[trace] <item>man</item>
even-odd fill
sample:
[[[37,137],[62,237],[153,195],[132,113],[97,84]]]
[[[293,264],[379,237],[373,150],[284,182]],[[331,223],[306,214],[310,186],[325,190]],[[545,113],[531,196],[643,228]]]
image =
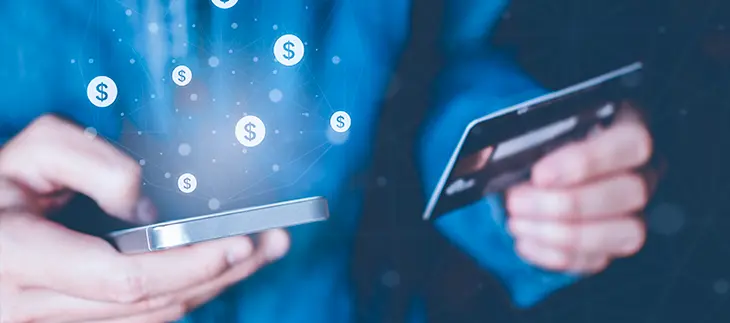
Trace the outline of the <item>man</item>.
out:
[[[0,154],[3,199],[0,231],[3,317],[8,321],[70,321],[153,322],[174,320],[208,302],[229,286],[236,286],[187,318],[195,321],[282,322],[345,322],[364,314],[353,308],[347,266],[356,221],[363,207],[363,187],[346,188],[347,179],[369,167],[379,103],[397,63],[401,47],[409,41],[410,4],[372,1],[311,4],[294,1],[258,8],[244,0],[225,12],[202,1],[106,1],[91,9],[71,0],[40,7],[24,3],[4,4],[3,30],[24,30],[22,38],[4,34],[3,48],[2,133],[6,142]],[[129,221],[150,222],[157,213],[138,191],[142,161],[133,160],[89,133],[96,131],[115,141],[121,129],[120,112],[138,123],[157,123],[170,134],[174,93],[161,83],[174,60],[205,61],[213,68],[220,65],[206,54],[207,46],[219,56],[226,52],[225,33],[233,24],[253,38],[276,38],[285,28],[318,45],[306,45],[314,77],[327,101],[346,105],[357,125],[349,131],[345,149],[328,152],[302,176],[306,185],[289,185],[281,195],[325,194],[331,202],[333,218],[325,224],[293,229],[290,238],[279,229],[264,234],[255,245],[244,236],[151,254],[123,256],[100,240],[62,228],[42,217],[66,201],[72,192],[87,194],[109,213]],[[516,305],[528,307],[583,275],[602,271],[613,259],[632,255],[642,246],[645,234],[642,222],[634,216],[646,204],[649,189],[643,176],[635,171],[651,157],[651,139],[636,111],[625,108],[614,126],[553,153],[536,165],[531,182],[508,191],[506,208],[493,198],[445,217],[438,225],[441,232],[503,281]],[[438,104],[429,111],[419,157],[420,180],[431,189],[465,125],[476,117],[545,92],[495,48],[486,48],[482,42],[507,3],[495,0],[472,3],[450,3],[445,18],[445,67]],[[138,109],[121,90],[119,106],[130,105],[125,111],[92,108],[78,85],[89,83],[90,74],[115,73],[120,88],[130,89],[147,79],[139,98],[148,104]],[[49,76],[63,76],[66,81],[54,85],[45,96],[34,92],[48,84]],[[264,60],[246,72],[280,70]],[[288,70],[286,84],[304,83],[301,76]],[[503,218],[507,209],[511,215],[507,231],[494,219]],[[83,126],[78,127],[47,113],[60,113]],[[291,241],[291,252],[284,258],[262,270],[263,266],[284,256]],[[136,73],[128,64],[145,67]],[[64,25],[64,31],[54,30],[56,23]],[[387,187],[388,177],[377,181]],[[236,284],[259,270],[256,276]],[[212,97],[225,100],[220,92]]]

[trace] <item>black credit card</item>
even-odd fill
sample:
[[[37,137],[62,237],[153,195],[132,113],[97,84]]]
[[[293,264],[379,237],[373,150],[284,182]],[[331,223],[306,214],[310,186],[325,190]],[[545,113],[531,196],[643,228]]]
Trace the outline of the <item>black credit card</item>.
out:
[[[550,152],[570,142],[582,139],[596,126],[608,126],[624,101],[631,98],[640,81],[641,63],[635,63],[559,91],[553,92],[496,112],[471,122],[465,131],[430,199],[424,214],[424,219],[435,219],[443,215],[481,200],[486,195],[503,192],[513,185],[529,180],[532,167],[538,160]]]

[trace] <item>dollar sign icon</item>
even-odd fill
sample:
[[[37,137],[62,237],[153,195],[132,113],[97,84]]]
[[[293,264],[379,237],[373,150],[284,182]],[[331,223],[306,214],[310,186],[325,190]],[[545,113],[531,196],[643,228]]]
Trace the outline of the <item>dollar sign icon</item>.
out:
[[[117,88],[115,82],[111,78],[104,76],[97,76],[87,85],[87,97],[91,103],[98,107],[108,107],[117,99]]]
[[[179,86],[183,87],[187,85],[191,82],[192,78],[192,71],[187,66],[183,65],[179,65],[173,70],[172,75],[172,79],[175,84]]]
[[[104,83],[102,82],[96,86],[96,91],[100,94],[96,96],[96,99],[102,102],[108,99],[108,93],[104,91],[109,87]]]
[[[330,125],[332,129],[336,132],[342,133],[348,131],[351,125],[351,119],[348,113],[344,111],[337,111],[331,116],[330,121]]]
[[[259,145],[265,138],[266,130],[264,123],[258,117],[249,115],[242,118],[237,122],[235,129],[235,134],[238,141],[245,147],[254,147]]]
[[[274,55],[277,61],[283,65],[288,66],[292,66],[298,64],[302,59],[304,55],[304,50],[305,50],[303,42],[296,35],[288,34],[278,38],[274,46]]]
[[[249,122],[244,126],[244,130],[245,130],[247,134],[244,137],[245,140],[251,141],[255,139],[256,138],[256,134],[253,130],[257,127],[253,123]]]
[[[292,43],[293,42],[287,41],[283,46],[284,51],[287,52],[282,56],[285,58],[289,60],[295,57],[295,52],[291,49],[296,46]]]
[[[345,125],[344,118],[345,120],[344,116],[338,116],[336,119],[337,123],[337,127],[339,128],[343,128]]]
[[[197,180],[194,175],[189,173],[186,173],[181,175],[178,179],[178,187],[180,191],[187,194],[193,192],[197,187]]]

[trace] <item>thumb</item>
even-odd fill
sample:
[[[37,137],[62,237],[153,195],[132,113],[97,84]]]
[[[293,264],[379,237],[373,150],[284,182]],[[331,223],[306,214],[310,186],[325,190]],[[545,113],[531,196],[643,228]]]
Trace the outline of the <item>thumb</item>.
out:
[[[105,212],[122,219],[134,222],[148,222],[149,217],[140,216],[138,210],[149,210],[149,202],[140,202],[140,181],[141,169],[137,163],[107,142],[96,137],[92,138],[86,136],[80,127],[54,116],[46,115],[37,119],[7,144],[0,154],[0,175],[7,176],[26,185],[40,194],[49,194],[66,189],[82,193],[94,199]]]

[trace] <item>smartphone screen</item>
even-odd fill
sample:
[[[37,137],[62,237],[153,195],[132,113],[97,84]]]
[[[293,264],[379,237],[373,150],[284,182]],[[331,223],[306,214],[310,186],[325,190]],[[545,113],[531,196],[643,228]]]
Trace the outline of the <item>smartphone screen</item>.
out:
[[[582,139],[594,128],[609,125],[624,101],[631,98],[640,78],[641,63],[636,63],[570,87],[523,103],[474,121],[467,128],[427,207],[424,219],[435,219],[454,210],[473,204],[487,195],[502,192],[513,185],[529,180],[531,168],[537,161],[548,153],[570,142]]]

